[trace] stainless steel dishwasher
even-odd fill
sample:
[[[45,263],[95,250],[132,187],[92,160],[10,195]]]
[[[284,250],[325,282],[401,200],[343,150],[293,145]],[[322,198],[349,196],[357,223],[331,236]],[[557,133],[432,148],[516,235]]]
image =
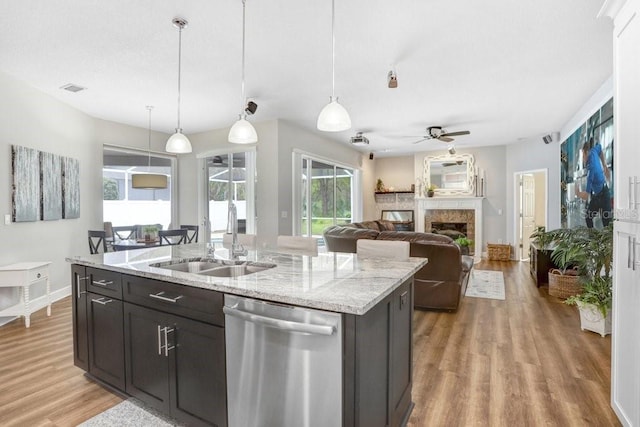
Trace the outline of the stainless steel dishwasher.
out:
[[[340,314],[264,302],[248,298],[226,295],[224,308],[225,320],[227,380],[228,421],[230,427],[342,426],[342,318]]]

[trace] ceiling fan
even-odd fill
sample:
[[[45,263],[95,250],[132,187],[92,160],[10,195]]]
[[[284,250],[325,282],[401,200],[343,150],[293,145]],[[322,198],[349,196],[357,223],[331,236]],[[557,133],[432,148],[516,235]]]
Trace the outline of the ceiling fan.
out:
[[[414,144],[422,142],[427,140],[436,139],[443,142],[451,142],[454,140],[453,136],[467,135],[471,132],[467,131],[448,132],[440,126],[431,126],[426,128],[427,133],[423,138],[419,140],[414,142]]]

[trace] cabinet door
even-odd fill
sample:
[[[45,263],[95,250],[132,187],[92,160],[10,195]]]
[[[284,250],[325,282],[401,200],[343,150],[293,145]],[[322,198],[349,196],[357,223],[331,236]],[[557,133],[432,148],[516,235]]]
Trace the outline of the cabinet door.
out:
[[[126,392],[134,396],[165,413],[170,414],[169,371],[169,358],[165,355],[164,342],[164,332],[162,328],[168,323],[168,319],[163,313],[141,307],[128,303],[124,303],[125,358],[126,376]]]
[[[123,305],[122,301],[92,293],[87,293],[87,299],[89,338],[89,373],[122,391],[125,387],[123,320]]]
[[[392,333],[391,338],[390,388],[391,426],[401,425],[407,409],[411,404],[412,374],[412,350],[413,282],[412,280],[405,283],[393,293],[391,304],[392,313],[391,324]]]
[[[615,272],[613,289],[612,332],[612,405],[623,424],[636,426],[640,424],[640,411],[638,405],[640,401],[640,335],[638,327],[640,323],[640,270],[640,225],[636,224],[621,223],[616,221],[614,227],[614,252]]]
[[[175,316],[173,320],[168,335],[169,352],[171,361],[170,365],[170,381],[172,406],[171,413],[176,419],[183,421],[190,425],[208,425],[227,426],[226,397],[225,349],[224,329],[219,327]]]
[[[640,55],[638,55],[638,46],[640,46],[640,3],[636,0],[628,0],[615,19],[614,38],[614,71],[615,79],[614,102],[616,137],[614,143],[614,153],[615,205],[618,210],[624,210],[625,214],[616,213],[616,218],[624,220],[634,217],[637,221],[640,204],[640,175],[638,171],[637,160],[640,156],[640,123],[638,119],[638,101],[640,97]]]
[[[74,354],[74,364],[87,372],[89,368],[88,357],[89,352],[88,343],[87,295],[86,288],[87,275],[85,267],[73,264],[71,269],[72,297],[72,310]]]

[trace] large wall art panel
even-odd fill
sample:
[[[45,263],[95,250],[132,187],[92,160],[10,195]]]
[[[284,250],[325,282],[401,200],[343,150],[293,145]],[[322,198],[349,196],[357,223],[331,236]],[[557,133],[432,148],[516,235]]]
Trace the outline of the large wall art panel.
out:
[[[19,222],[37,221],[40,217],[40,186],[39,163],[39,151],[34,149],[12,145],[12,173],[13,177],[12,198],[12,221]]]
[[[62,179],[61,156],[51,153],[41,152],[40,157],[41,200],[41,206],[42,220],[56,220],[62,218]]]
[[[80,218],[80,192],[79,169],[79,160],[67,157],[62,157],[62,172],[63,176],[62,197],[62,215],[64,219]]]

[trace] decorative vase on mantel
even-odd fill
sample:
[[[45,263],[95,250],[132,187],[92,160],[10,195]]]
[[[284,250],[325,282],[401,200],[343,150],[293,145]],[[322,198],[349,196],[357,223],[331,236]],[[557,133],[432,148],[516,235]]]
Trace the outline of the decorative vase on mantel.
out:
[[[433,197],[435,193],[434,190],[430,189],[428,189],[427,192],[427,197]]]

